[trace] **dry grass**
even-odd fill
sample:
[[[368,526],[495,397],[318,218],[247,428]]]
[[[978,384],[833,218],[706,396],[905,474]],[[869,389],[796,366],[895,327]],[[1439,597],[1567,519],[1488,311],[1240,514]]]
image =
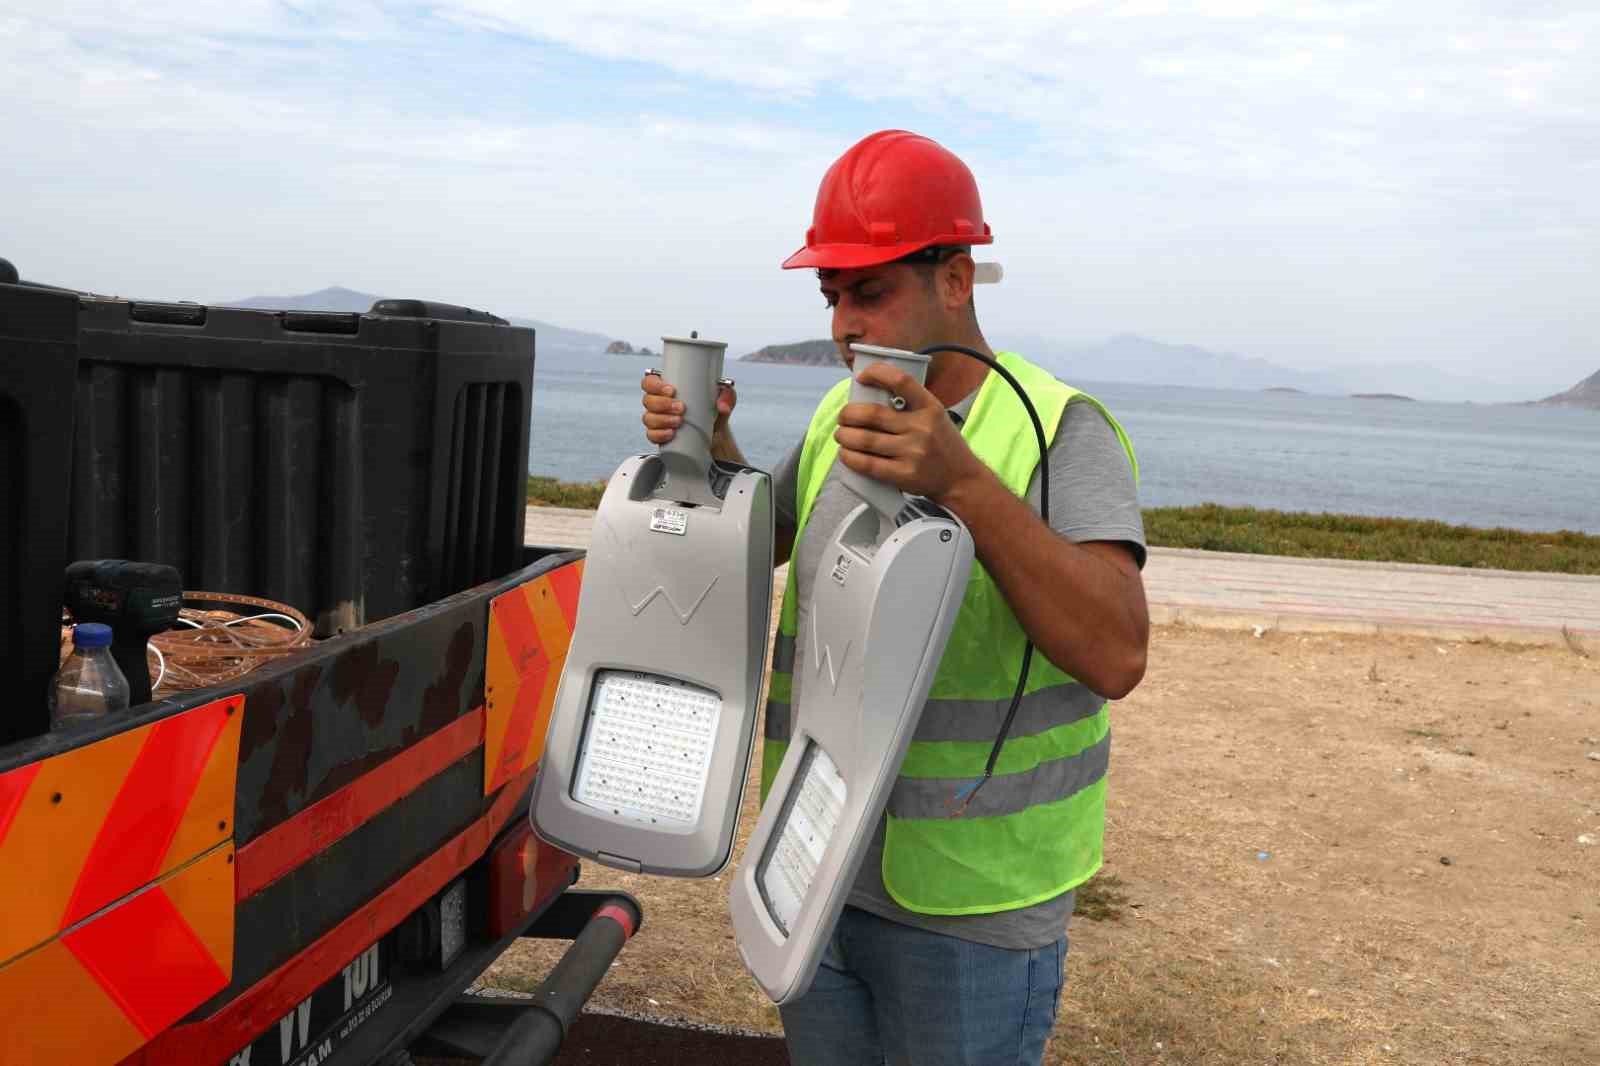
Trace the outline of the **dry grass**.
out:
[[[1184,507],[1146,508],[1142,516],[1150,545],[1282,556],[1430,564],[1465,567],[1580,574],[1600,574],[1600,536],[1572,531],[1528,532],[1503,528],[1479,528],[1422,520],[1321,513],[1305,513],[1205,504]]]
[[[1062,1002],[1045,1062],[1052,1066],[1220,1066],[1224,1064],[1566,1066],[1600,1063],[1600,847],[1582,847],[1576,836],[1600,833],[1600,763],[1585,761],[1585,737],[1600,733],[1600,663],[1556,649],[1355,637],[1243,634],[1163,626],[1154,635],[1150,675],[1116,710],[1105,871],[1081,891]],[[778,1032],[778,1014],[743,971],[726,917],[726,882],[638,878],[588,865],[585,885],[623,887],[643,900],[646,924],[597,991],[596,1002],[608,1008]],[[490,982],[526,989],[536,985],[565,944],[520,944],[490,972]],[[741,825],[755,820],[751,788]],[[1451,750],[1470,743],[1475,758]]]
[[[755,1031],[782,1032],[777,1010],[747,975],[734,947],[726,908],[727,879],[734,865],[717,877],[701,880],[642,877],[587,863],[583,869],[583,888],[617,888],[635,895],[643,903],[645,919],[640,932],[613,965],[596,998],[607,1006],[630,1012],[707,1021]],[[483,977],[486,984],[529,991],[537,986],[567,944],[524,941],[511,949]],[[736,862],[756,818],[755,776],[746,788]]]

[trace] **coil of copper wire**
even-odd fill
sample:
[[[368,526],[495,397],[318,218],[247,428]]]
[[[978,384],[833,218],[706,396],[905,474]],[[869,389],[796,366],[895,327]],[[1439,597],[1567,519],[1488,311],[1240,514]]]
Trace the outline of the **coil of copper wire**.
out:
[[[184,602],[177,624],[170,630],[150,637],[148,658],[154,697],[229,683],[275,658],[312,644],[312,627],[305,615],[292,606],[267,599],[236,594],[196,590],[183,592]],[[64,618],[61,637],[61,658],[63,663],[72,650],[71,628]]]

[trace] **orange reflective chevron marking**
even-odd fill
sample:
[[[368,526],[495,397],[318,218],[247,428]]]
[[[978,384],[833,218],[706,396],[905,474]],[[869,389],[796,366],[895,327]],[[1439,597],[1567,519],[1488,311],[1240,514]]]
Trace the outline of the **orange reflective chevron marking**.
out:
[[[568,564],[493,599],[490,603],[485,686],[485,793],[491,792],[519,773],[536,764],[542,754],[545,733],[571,637],[582,570],[581,563]]]
[[[216,746],[230,720],[234,722],[233,736],[237,742],[239,717],[228,703],[216,703],[154,723],[99,830],[95,844],[85,861],[62,924],[73,924],[111,902],[158,877]],[[206,845],[214,844],[232,824],[231,795],[227,807],[202,811],[207,820],[202,829]],[[237,743],[231,763],[237,764]],[[193,850],[180,858],[192,858]]]
[[[231,981],[237,898],[226,899],[227,894],[234,893],[237,876],[237,855],[231,839],[181,871],[185,876],[171,876],[161,882],[162,890],[194,936],[227,978]]]
[[[62,920],[86,859],[125,776],[137,756],[148,730],[142,729],[114,736],[34,764],[38,769],[0,846],[0,911],[6,918],[0,925],[0,960],[5,960],[54,936],[62,928]]]
[[[0,963],[0,1003],[8,1004],[0,1062],[66,1061],[89,1063],[118,1061],[228,984],[232,969],[234,918],[233,814],[243,696],[235,696],[179,713],[0,775]]]
[[[489,613],[489,624],[485,647],[485,678],[484,791],[486,795],[493,791],[501,777],[501,756],[511,707],[514,703],[520,682],[518,671],[509,651],[500,612],[492,600]]]
[[[546,585],[541,587],[535,583],[515,590],[496,602],[508,650],[517,668],[518,678],[512,708],[507,720],[500,755],[500,764],[493,785],[497,787],[521,769],[535,729],[539,703],[546,683],[552,675],[559,676],[559,665],[564,659],[552,662],[528,600],[553,598]]]
[[[0,845],[3,845],[11,824],[22,804],[23,799],[40,768],[41,763],[35,763],[0,774]]]
[[[96,980],[87,972],[61,941],[55,940],[0,968],[0,1003],[5,1004],[6,1022],[0,1026],[0,1063],[95,1064],[114,1063],[142,1045],[146,1040],[114,1001],[105,996]]]
[[[164,873],[211,847],[219,838],[232,840],[234,833],[233,822],[243,718],[244,698],[239,696],[233,714],[226,713],[227,702],[196,709],[214,714],[218,707],[222,707],[221,729],[192,789],[187,811],[179,821],[169,847],[160,860],[159,870]],[[197,734],[206,728],[204,718],[196,721]]]
[[[559,687],[572,634],[572,622],[562,611],[557,592],[554,577],[560,570],[552,572],[545,586],[538,589],[538,594],[527,597],[541,645],[551,653],[552,664],[539,685],[531,722],[532,727],[523,746],[524,753],[520,765],[513,774],[537,764],[543,753],[549,719]],[[533,687],[533,678],[525,680],[524,689]]]
[[[552,589],[570,631],[575,628],[581,583],[584,571],[584,561],[580,560],[574,563],[554,570],[548,576]]]
[[[227,985],[232,958],[231,844],[224,844],[155,885],[0,968],[0,1002],[7,1005],[6,1025],[0,1026],[0,1063],[67,1063],[96,1066],[118,1062]]]
[[[221,964],[198,935],[162,884],[136,895],[61,937],[64,944],[147,1040],[227,985],[232,953],[231,934],[226,941],[227,955]],[[207,882],[212,892],[188,892],[192,903],[204,908],[208,897],[225,898],[232,909],[232,880],[225,847],[171,878],[175,881],[198,879]]]

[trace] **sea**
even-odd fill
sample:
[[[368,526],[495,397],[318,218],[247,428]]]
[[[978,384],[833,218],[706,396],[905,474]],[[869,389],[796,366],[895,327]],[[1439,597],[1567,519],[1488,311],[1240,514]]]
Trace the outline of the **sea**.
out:
[[[1449,404],[1078,381],[1067,380],[1104,401],[1128,431],[1139,457],[1141,505],[1155,507],[1211,503],[1283,510],[1420,518],[1475,526],[1600,534],[1600,411],[1515,405]],[[606,479],[626,456],[650,450],[640,423],[640,377],[651,362],[643,357],[541,352],[536,363],[529,471],[573,481]],[[730,361],[724,372],[736,380],[738,402],[731,426],[750,464],[768,469],[798,443],[818,399],[845,370]]]

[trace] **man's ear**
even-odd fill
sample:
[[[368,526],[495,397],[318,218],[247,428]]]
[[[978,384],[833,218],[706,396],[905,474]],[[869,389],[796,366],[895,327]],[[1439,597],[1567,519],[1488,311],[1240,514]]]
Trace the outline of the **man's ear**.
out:
[[[976,264],[972,257],[965,253],[956,253],[939,265],[938,289],[942,303],[946,310],[953,311],[966,307],[972,301]]]

